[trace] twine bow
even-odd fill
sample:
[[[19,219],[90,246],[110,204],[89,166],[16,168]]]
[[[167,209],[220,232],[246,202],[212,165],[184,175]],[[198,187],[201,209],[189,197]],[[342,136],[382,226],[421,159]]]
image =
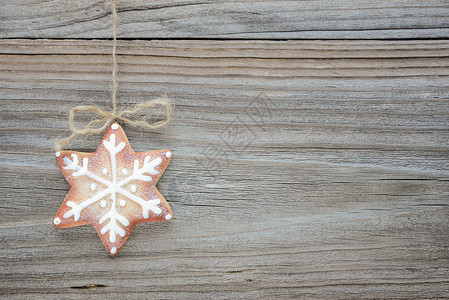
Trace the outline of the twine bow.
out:
[[[137,104],[132,108],[128,110],[118,111],[116,103],[118,84],[116,79],[118,70],[117,55],[116,56],[117,40],[116,29],[118,20],[117,15],[117,0],[112,0],[111,11],[112,9],[113,23],[113,40],[112,59],[113,63],[112,76],[112,111],[108,112],[103,110],[96,106],[78,106],[73,108],[69,114],[69,121],[71,132],[72,132],[70,136],[56,142],[54,146],[56,151],[60,151],[62,147],[73,140],[78,135],[90,135],[103,132],[114,120],[121,121],[128,124],[141,127],[147,129],[154,129],[165,125],[170,122],[173,109],[173,107],[165,97],[158,98],[153,100]],[[126,117],[126,115],[132,115],[144,109],[151,108],[158,105],[166,108],[166,118],[151,124],[146,121],[136,120]],[[87,125],[82,128],[75,127],[75,115],[79,112],[90,112],[96,114],[99,118],[90,121]],[[104,124],[100,127],[94,127],[99,124]]]
[[[90,135],[103,132],[112,122],[116,120],[135,126],[141,127],[145,129],[155,129],[163,126],[170,122],[173,109],[173,107],[165,97],[161,97],[147,102],[139,103],[129,110],[118,111],[115,109],[109,112],[103,110],[96,106],[77,106],[70,110],[69,118],[70,129],[72,133],[69,137],[63,139],[56,142],[54,147],[56,151],[60,151],[62,147],[73,140],[77,135]],[[161,106],[165,108],[166,112],[166,117],[162,120],[152,123],[142,120],[131,119],[129,116],[135,114],[141,110],[151,108],[156,106]],[[91,121],[85,126],[82,128],[77,128],[75,121],[75,117],[78,112],[91,112],[99,117]],[[100,127],[95,127],[100,124],[104,124]]]

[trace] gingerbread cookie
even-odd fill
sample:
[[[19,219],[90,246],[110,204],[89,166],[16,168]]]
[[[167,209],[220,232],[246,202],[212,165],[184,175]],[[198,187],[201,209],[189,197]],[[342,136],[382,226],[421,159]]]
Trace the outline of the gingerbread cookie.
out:
[[[113,123],[106,132],[98,149],[93,153],[86,153],[71,151],[62,151],[55,154],[57,162],[70,187],[68,194],[56,215],[53,222],[57,228],[65,228],[87,224],[91,224],[97,231],[104,245],[111,255],[115,255],[121,250],[136,224],[143,222],[170,220],[174,217],[169,205],[157,189],[156,184],[169,164],[171,157],[171,151],[163,150],[137,153],[133,151],[123,130],[118,123]]]

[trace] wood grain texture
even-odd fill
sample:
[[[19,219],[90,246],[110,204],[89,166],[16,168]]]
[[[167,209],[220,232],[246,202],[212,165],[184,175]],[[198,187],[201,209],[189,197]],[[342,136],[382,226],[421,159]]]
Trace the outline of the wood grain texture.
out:
[[[118,37],[136,39],[172,38],[261,39],[386,39],[447,38],[449,34],[449,3],[444,0],[429,0],[424,2],[420,0],[336,1],[329,0],[307,1],[245,0],[158,0],[154,1],[136,0],[121,0],[117,2],[120,21]],[[0,12],[0,38],[110,38],[112,22],[110,11],[109,0],[54,0],[50,1],[22,0],[2,0],[2,8]]]
[[[107,41],[0,40],[0,47],[0,259],[0,291],[2,296],[13,299],[36,298],[190,299],[385,298],[426,298],[449,297],[449,228],[448,223],[449,159],[449,41],[316,41],[288,42],[226,41],[123,41],[119,43],[120,84],[119,101],[126,106],[166,93],[177,105],[171,125],[152,132],[124,126],[134,150],[171,149],[174,158],[157,186],[173,208],[175,219],[171,222],[138,225],[124,249],[112,260],[90,226],[56,230],[51,223],[69,188],[53,159],[51,147],[56,137],[68,135],[67,112],[71,107],[81,104],[95,104],[108,109],[110,88],[111,44]],[[80,139],[69,148],[93,152],[101,136]]]

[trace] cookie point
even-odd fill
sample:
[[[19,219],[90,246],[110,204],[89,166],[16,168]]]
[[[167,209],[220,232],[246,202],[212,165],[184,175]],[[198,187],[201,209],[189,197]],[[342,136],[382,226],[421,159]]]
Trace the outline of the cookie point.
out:
[[[117,248],[115,247],[116,246],[112,247],[110,252],[112,253],[110,254],[115,254],[117,252]]]
[[[54,225],[59,225],[61,223],[61,219],[58,217],[56,217],[53,221]]]
[[[60,156],[61,152],[59,151],[55,153],[55,156],[58,157]]]
[[[172,219],[172,215],[171,214],[167,214],[165,217],[166,220],[171,220]]]
[[[165,153],[166,157],[170,158],[172,155],[173,154],[169,151],[168,151]]]
[[[119,127],[118,123],[113,123],[111,126],[111,127],[113,130],[117,130]]]

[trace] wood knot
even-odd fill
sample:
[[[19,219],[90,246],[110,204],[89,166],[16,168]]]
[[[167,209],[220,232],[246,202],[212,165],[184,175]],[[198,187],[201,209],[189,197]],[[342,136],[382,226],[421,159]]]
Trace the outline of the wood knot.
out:
[[[73,286],[69,288],[76,289],[91,289],[107,287],[107,285],[95,284],[85,284],[87,285],[79,286]]]

